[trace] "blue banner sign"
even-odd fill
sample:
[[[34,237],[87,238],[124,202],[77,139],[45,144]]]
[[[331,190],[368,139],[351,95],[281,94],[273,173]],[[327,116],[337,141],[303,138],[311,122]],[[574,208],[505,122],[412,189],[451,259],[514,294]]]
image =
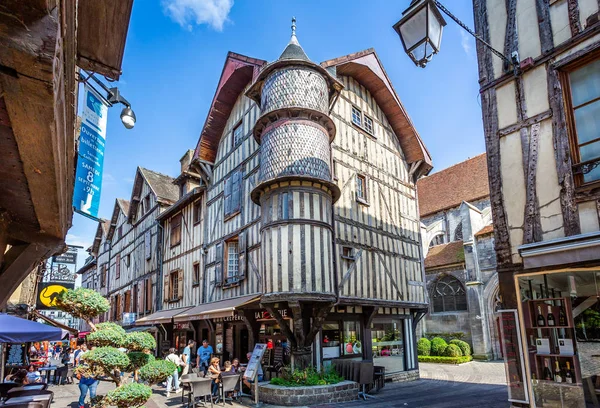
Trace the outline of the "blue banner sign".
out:
[[[105,145],[108,105],[86,84],[84,88],[84,99],[77,165],[73,199],[73,205],[76,211],[80,212],[97,219],[99,209],[102,179],[103,165]]]

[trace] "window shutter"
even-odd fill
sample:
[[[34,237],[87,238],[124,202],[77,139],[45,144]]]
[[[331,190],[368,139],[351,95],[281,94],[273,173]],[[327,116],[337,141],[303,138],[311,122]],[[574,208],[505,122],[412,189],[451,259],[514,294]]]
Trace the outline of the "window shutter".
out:
[[[232,202],[231,204],[232,192],[232,176],[231,176],[224,180],[224,213],[225,217],[229,216],[232,212],[231,208]]]
[[[167,302],[171,300],[169,293],[170,295],[169,285],[170,277],[167,273],[164,278],[164,285],[163,302]]]
[[[179,300],[183,298],[183,286],[184,273],[183,269],[180,269],[178,272],[178,298]]]
[[[246,246],[246,231],[242,231],[238,237],[239,254],[238,275],[238,279],[241,280],[245,278],[246,270],[247,255]]]
[[[219,286],[220,286],[223,281],[223,256],[224,246],[222,241],[221,243],[217,244],[216,247],[216,255],[215,278],[215,284]]]
[[[146,310],[146,301],[145,297],[146,291],[146,280],[142,280],[140,281],[139,292],[138,305],[138,309],[136,312],[143,314]]]
[[[235,172],[232,176],[233,180],[231,184],[232,184],[232,190],[231,194],[232,196],[230,212],[233,213],[240,211],[241,207],[242,186],[241,185],[242,175],[242,171],[240,170]]]
[[[153,308],[152,305],[153,299],[152,282],[151,278],[150,278],[146,280],[146,311],[151,312]]]

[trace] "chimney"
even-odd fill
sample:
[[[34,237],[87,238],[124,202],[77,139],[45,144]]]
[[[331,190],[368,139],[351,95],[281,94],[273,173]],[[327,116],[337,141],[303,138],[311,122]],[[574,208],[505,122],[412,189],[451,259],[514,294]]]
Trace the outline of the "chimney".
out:
[[[193,149],[189,149],[185,153],[180,160],[181,168],[181,173],[182,173],[188,170],[193,158],[194,154],[195,151]]]

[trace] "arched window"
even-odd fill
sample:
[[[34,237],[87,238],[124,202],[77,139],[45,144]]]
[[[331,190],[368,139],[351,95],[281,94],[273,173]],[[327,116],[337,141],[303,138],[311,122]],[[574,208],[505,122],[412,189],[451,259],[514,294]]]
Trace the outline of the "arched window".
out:
[[[444,275],[435,281],[432,293],[433,312],[440,312],[463,311],[467,311],[467,304],[466,293],[463,286],[457,278],[449,275]]]
[[[459,241],[463,240],[463,229],[462,220],[457,226],[455,229],[454,235],[454,239],[455,241]]]
[[[430,248],[434,246],[443,244],[444,242],[444,233],[442,232],[432,238],[429,244],[429,246]]]

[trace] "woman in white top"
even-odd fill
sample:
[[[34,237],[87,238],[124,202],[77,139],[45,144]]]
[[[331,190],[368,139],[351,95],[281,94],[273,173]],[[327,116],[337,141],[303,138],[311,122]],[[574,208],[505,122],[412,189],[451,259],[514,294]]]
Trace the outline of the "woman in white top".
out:
[[[170,397],[171,387],[174,384],[174,388],[173,392],[178,393],[182,390],[179,385],[178,369],[177,368],[171,376],[167,377],[167,398]],[[170,348],[169,353],[165,359],[165,360],[170,361],[177,365],[177,367],[181,366],[185,366],[185,364],[181,359],[176,353],[176,348]]]

